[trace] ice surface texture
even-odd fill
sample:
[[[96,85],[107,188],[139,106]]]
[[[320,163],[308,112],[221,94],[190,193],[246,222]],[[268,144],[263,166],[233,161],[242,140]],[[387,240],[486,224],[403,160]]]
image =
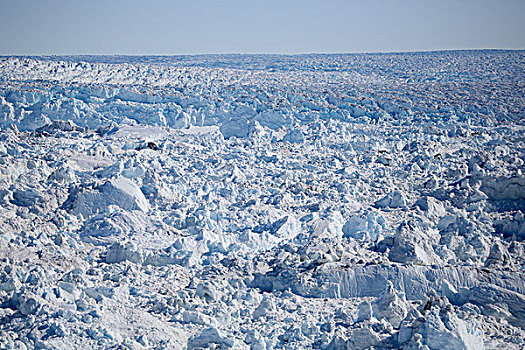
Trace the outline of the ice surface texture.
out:
[[[525,345],[525,163],[525,51],[454,51],[433,53],[275,56],[269,55],[219,55],[167,57],[84,56],[76,57],[2,57],[0,66],[0,349],[69,349],[73,348],[172,349],[224,348],[245,349],[522,349]]]

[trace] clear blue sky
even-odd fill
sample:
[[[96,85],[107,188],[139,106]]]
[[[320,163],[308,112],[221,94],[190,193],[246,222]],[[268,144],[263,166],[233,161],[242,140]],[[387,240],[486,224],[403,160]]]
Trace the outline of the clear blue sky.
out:
[[[0,0],[0,55],[97,54],[184,54],[207,53],[301,53],[379,52],[480,48],[525,48],[525,0],[282,0],[223,0],[219,1],[205,0],[143,0]]]

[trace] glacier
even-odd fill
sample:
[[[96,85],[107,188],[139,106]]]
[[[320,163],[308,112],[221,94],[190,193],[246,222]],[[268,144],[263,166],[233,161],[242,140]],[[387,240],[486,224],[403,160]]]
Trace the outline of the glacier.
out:
[[[525,345],[525,50],[472,50],[409,53],[365,54],[143,56],[68,56],[0,57],[0,349],[394,349],[522,349]]]

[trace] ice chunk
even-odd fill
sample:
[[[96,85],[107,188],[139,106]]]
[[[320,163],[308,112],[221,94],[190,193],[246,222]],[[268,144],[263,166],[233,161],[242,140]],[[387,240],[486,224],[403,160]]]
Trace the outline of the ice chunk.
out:
[[[425,341],[429,348],[433,350],[454,350],[458,349],[471,350],[480,350],[484,349],[483,334],[476,321],[472,320],[467,322],[460,319],[453,313],[448,312],[441,315],[439,307],[433,307],[425,322],[423,333]]]
[[[439,219],[445,215],[446,213],[443,203],[435,198],[428,196],[420,198],[416,201],[415,205],[425,212],[428,217],[434,219]]]
[[[22,286],[18,278],[16,276],[14,277],[8,277],[4,279],[0,280],[0,291],[10,292],[18,290]]]
[[[369,239],[373,241],[376,241],[381,233],[388,227],[383,217],[378,213],[367,211],[361,214],[357,214],[350,217],[343,227],[343,237],[351,237],[357,239]]]
[[[29,292],[25,292],[18,296],[17,302],[17,306],[20,313],[25,316],[38,313],[37,312],[41,309],[42,305],[42,301],[37,296]]]
[[[283,127],[288,125],[290,123],[290,119],[285,116],[281,112],[268,110],[260,113],[254,119],[262,126],[267,127],[273,130],[277,130]]]
[[[440,219],[437,225],[437,228],[441,230],[446,230],[449,226],[454,224],[457,221],[458,217],[457,215],[453,214],[447,214]]]
[[[214,344],[222,348],[231,348],[234,344],[233,340],[225,336],[216,328],[207,328],[200,333],[194,336],[188,340],[188,349],[207,348]]]
[[[274,302],[270,296],[266,295],[265,295],[260,303],[253,313],[253,318],[256,319],[260,317],[266,316],[275,312],[275,306]]]
[[[296,143],[300,143],[304,141],[304,135],[300,129],[294,129],[290,131],[283,137],[283,141],[285,142]]]
[[[405,194],[399,190],[395,190],[379,200],[375,203],[375,207],[380,208],[405,208],[407,204],[407,200]]]
[[[485,263],[485,266],[488,267],[496,265],[504,266],[508,266],[511,261],[510,256],[506,248],[503,244],[499,242],[495,242],[492,247]]]
[[[208,302],[212,302],[217,300],[220,298],[220,294],[212,283],[208,282],[200,282],[197,286],[196,293],[197,295]]]
[[[249,136],[251,128],[250,122],[244,117],[234,117],[224,122],[220,127],[220,131],[223,135],[226,140],[232,137],[241,138],[245,138]]]
[[[39,111],[35,111],[25,116],[19,123],[18,128],[22,131],[32,131],[39,128],[50,124],[51,122],[50,118],[45,114],[44,114]]]
[[[405,263],[409,262],[419,264],[432,264],[440,261],[439,257],[434,252],[432,245],[438,240],[439,236],[435,229],[427,228],[425,229],[419,225],[405,222],[400,225],[394,238],[393,245],[389,253],[388,257],[391,261]]]
[[[118,242],[113,244],[108,248],[106,253],[105,260],[108,263],[119,263],[123,261],[128,261],[136,263],[140,263],[144,260],[141,252],[137,250],[137,247],[133,243],[129,242],[123,244]]]
[[[401,322],[407,314],[407,302],[405,297],[402,293],[396,292],[392,283],[388,280],[386,289],[383,294],[373,305],[374,315],[378,320],[385,319],[395,328],[399,328]]]
[[[91,217],[85,224],[81,233],[81,236],[85,241],[96,244],[109,244],[125,238],[131,234],[141,234],[143,235],[149,231],[155,230],[155,227],[149,219],[141,211],[129,211],[118,209],[110,213],[104,212]]]
[[[42,203],[43,199],[39,192],[32,188],[28,188],[24,189],[18,189],[13,192],[13,198],[12,203],[19,206],[29,207],[38,204]]]
[[[343,237],[343,229],[345,222],[343,217],[340,211],[333,211],[328,214],[326,218],[316,220],[315,225],[313,225],[313,231],[310,238],[316,238],[314,237],[323,238],[329,238],[339,240]]]
[[[71,183],[75,181],[76,180],[76,176],[73,169],[66,163],[65,163],[55,170],[53,172],[49,177],[50,180],[53,180],[62,182]]]
[[[77,193],[72,204],[72,212],[77,215],[80,214],[86,217],[105,209],[108,205],[116,205],[123,209],[130,210],[139,210],[144,212],[148,212],[150,208],[149,204],[141,190],[135,183],[128,179],[123,177],[119,177],[108,181],[96,189],[91,191]]]
[[[38,133],[51,133],[49,134],[56,133],[61,131],[65,132],[80,131],[87,131],[85,130],[87,129],[78,127],[72,120],[55,120],[51,123],[43,126],[36,129],[35,131]]]
[[[469,290],[466,288],[460,288],[458,292],[455,287],[449,282],[445,279],[442,283],[442,295],[446,297],[452,305],[462,305],[468,301],[470,294]]]
[[[525,177],[521,176],[508,178],[502,177],[497,178],[489,177],[485,177],[482,181],[481,191],[483,191],[487,195],[490,200],[521,200],[525,199]]]
[[[373,310],[372,305],[368,302],[364,302],[359,305],[358,309],[358,313],[357,317],[356,322],[370,321],[373,316]]]

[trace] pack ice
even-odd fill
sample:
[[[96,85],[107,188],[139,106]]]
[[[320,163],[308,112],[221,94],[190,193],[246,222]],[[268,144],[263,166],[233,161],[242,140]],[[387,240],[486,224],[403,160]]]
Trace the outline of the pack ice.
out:
[[[0,57],[0,349],[421,349],[523,349],[525,345],[525,166],[525,51],[454,51],[425,53],[278,56],[270,55],[16,57]]]

